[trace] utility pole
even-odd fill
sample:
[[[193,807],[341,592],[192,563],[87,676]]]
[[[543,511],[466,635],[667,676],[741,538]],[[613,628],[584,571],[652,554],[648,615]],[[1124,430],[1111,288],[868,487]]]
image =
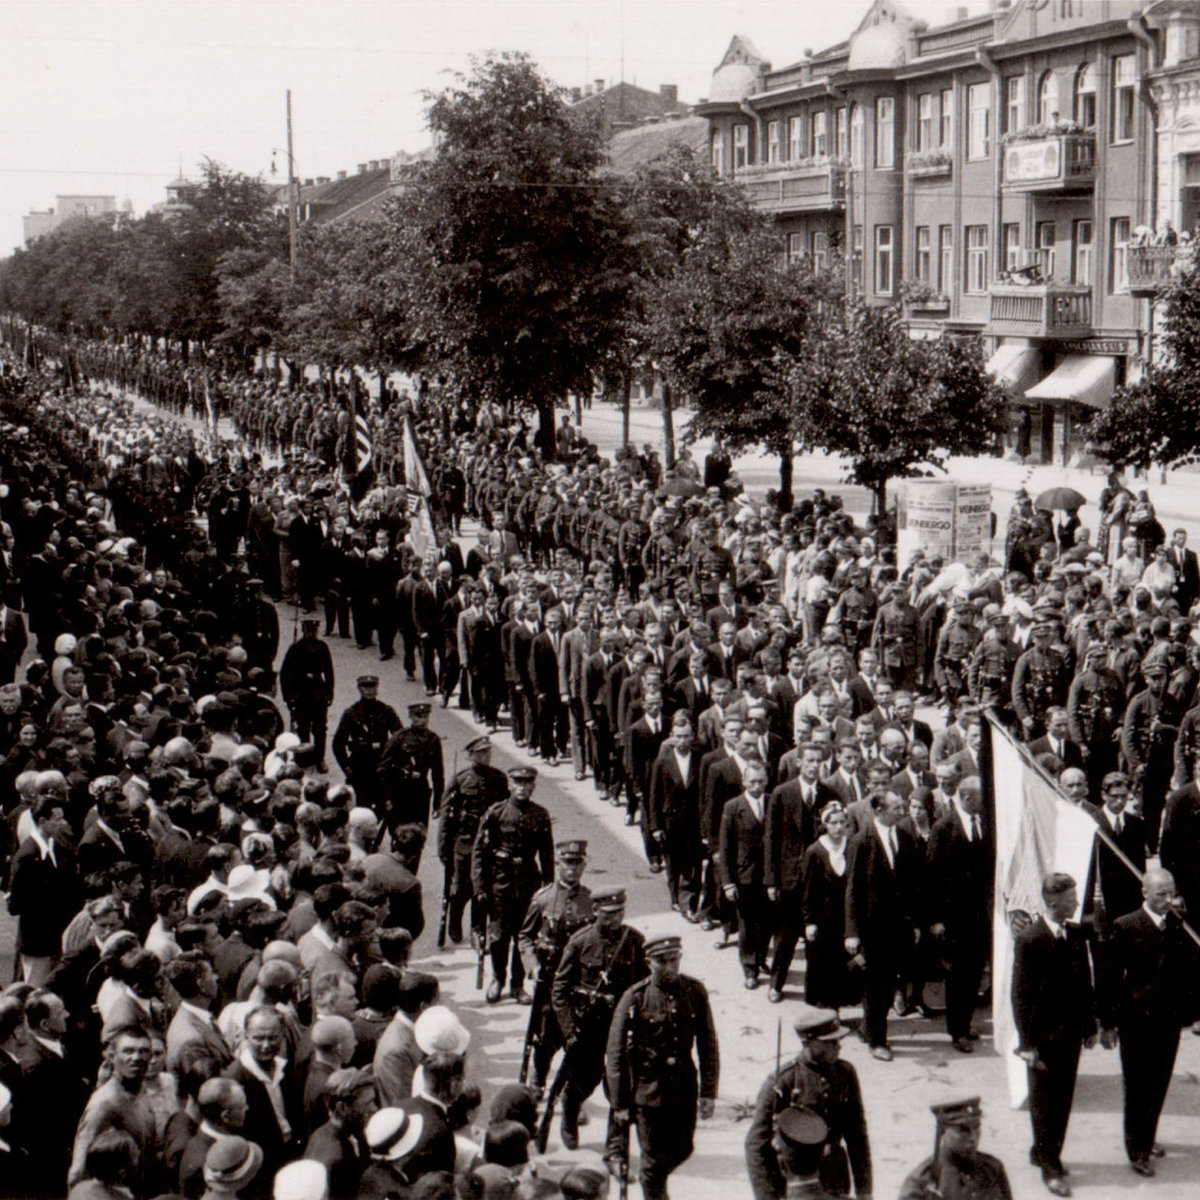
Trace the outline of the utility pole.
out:
[[[289,265],[290,273],[294,278],[296,263],[297,241],[297,221],[294,166],[291,97],[291,91],[287,88],[286,95],[287,155],[288,163],[288,224],[289,246]]]

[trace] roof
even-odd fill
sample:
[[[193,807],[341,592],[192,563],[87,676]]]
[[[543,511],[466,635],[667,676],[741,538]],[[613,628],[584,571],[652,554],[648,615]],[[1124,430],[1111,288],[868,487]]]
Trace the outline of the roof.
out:
[[[299,188],[299,203],[301,207],[308,206],[310,213],[309,219],[315,221],[326,221],[335,219],[388,191],[390,180],[390,164],[380,168],[372,169],[323,184],[304,185]],[[281,199],[286,204],[286,184]]]
[[[600,92],[589,95],[573,102],[570,107],[573,114],[598,115],[601,123],[601,135],[606,138],[613,132],[615,126],[625,123],[638,123],[649,117],[687,114],[689,106],[668,95],[649,90],[627,82],[620,82]]]
[[[616,132],[608,143],[609,166],[616,174],[627,174],[666,155],[671,149],[680,146],[702,154],[708,145],[709,127],[707,120],[701,117],[688,117],[651,123]]]

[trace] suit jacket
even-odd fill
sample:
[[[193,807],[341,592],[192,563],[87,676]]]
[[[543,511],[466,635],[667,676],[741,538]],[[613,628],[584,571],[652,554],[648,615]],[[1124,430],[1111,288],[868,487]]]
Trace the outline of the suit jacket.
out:
[[[969,839],[957,811],[952,810],[934,823],[926,847],[926,868],[923,882],[924,918],[930,925],[940,923],[945,925],[949,941],[978,942],[987,938],[992,913],[994,846],[990,833],[981,818],[981,838]]]
[[[818,819],[823,805],[838,798],[836,792],[826,783],[819,781],[815,784],[815,801],[811,806],[804,801],[801,780],[797,777],[777,786],[770,795],[766,808],[765,871],[765,885],[788,893],[801,886],[801,865],[804,853],[819,834]]]
[[[848,687],[853,703],[852,719],[856,719],[860,716],[870,713],[877,707],[872,687],[860,673],[850,679]]]
[[[559,634],[559,650],[556,651],[553,640],[547,631],[542,631],[532,641],[530,652],[530,675],[538,701],[544,700],[557,704],[560,696],[560,658],[562,651],[563,635]]]
[[[822,782],[835,794],[834,798],[839,799],[846,808],[866,798],[867,788],[860,776],[856,773],[852,780],[843,773],[840,767]]]
[[[214,1023],[205,1021],[190,1009],[182,1006],[176,1012],[167,1030],[167,1071],[177,1072],[180,1068],[185,1050],[192,1045],[201,1046],[211,1054],[216,1063],[216,1071],[222,1071],[232,1060],[232,1052],[227,1042]]]
[[[1177,1029],[1195,1019],[1197,1009],[1196,982],[1196,951],[1175,917],[1170,915],[1162,931],[1142,906],[1135,911],[1117,919],[1103,956],[1100,995],[1100,1015],[1104,1028],[1137,1027],[1144,1030],[1156,1027]]]
[[[393,1018],[377,1043],[373,1063],[373,1070],[377,1092],[383,1105],[394,1107],[411,1098],[413,1077],[424,1056],[416,1042],[412,1026],[398,1016]]]
[[[1170,793],[1164,808],[1160,845],[1160,864],[1173,874],[1179,893],[1186,903],[1189,923],[1195,925],[1200,918],[1200,790],[1195,783],[1191,783]]]
[[[1140,882],[1106,843],[1096,838],[1085,893],[1084,913],[1093,913],[1095,908],[1094,896],[1098,881],[1104,912],[1097,924],[1102,933],[1106,932],[1117,919],[1140,908],[1143,901]],[[1141,817],[1126,812],[1122,814],[1122,827],[1119,834],[1114,833],[1101,807],[1085,802],[1082,807],[1092,816],[1098,826],[1141,871],[1145,870],[1147,855],[1147,833],[1145,824]]]
[[[11,915],[18,917],[18,950],[29,956],[58,956],[61,951],[60,939],[64,929],[80,907],[80,891],[74,853],[68,847],[55,843],[54,848],[55,860],[43,859],[38,844],[29,837],[20,846],[13,858],[7,904]]]
[[[609,672],[617,659],[611,655],[606,666],[602,652],[598,651],[588,657],[584,669],[584,679],[583,698],[585,719],[594,721],[603,728],[608,726],[607,688]]]
[[[1083,767],[1083,757],[1079,747],[1068,738],[1062,739],[1063,745],[1061,753],[1052,746],[1050,737],[1046,735],[1039,738],[1030,743],[1029,749],[1030,753],[1035,760],[1044,754],[1053,753],[1062,761],[1064,767]]]
[[[583,701],[585,686],[586,665],[592,654],[598,650],[599,636],[594,626],[587,634],[580,628],[572,628],[562,638],[559,659],[559,680],[560,692],[574,701]]]
[[[682,776],[674,747],[664,747],[655,758],[651,771],[649,795],[645,816],[650,833],[664,832],[671,841],[682,840],[699,846],[700,796],[699,780],[701,753],[694,744],[689,759],[686,779]]]
[[[628,776],[643,796],[648,796],[650,788],[652,766],[669,732],[665,718],[661,713],[657,720],[658,728],[657,732],[652,731],[646,717],[641,717],[630,726],[626,738],[625,766]]]
[[[1038,916],[1029,927],[1018,932],[1015,937],[1013,977],[1011,988],[1012,1006],[1022,1049],[1038,1049],[1050,1041],[1072,1038],[1085,1039],[1096,1033],[1096,1001],[1086,936],[1078,926],[1068,925],[1065,939],[1056,938],[1043,917]]]
[[[907,744],[915,739],[925,745],[927,749],[931,749],[933,742],[933,733],[931,727],[923,721],[914,720],[909,728],[905,728],[895,722],[891,723],[889,727],[899,729],[905,736]]]
[[[892,776],[889,786],[893,791],[907,799],[911,796],[916,787],[923,787],[933,790],[937,785],[937,779],[933,772],[927,770],[922,772],[915,783],[911,772],[906,768]]]
[[[1185,547],[1181,553],[1172,545],[1168,550],[1168,560],[1175,569],[1177,580],[1175,595],[1182,613],[1186,616],[1191,605],[1200,595],[1200,562],[1195,551]]]
[[[869,959],[873,951],[896,956],[907,944],[910,931],[916,921],[920,866],[920,856],[912,837],[902,829],[895,829],[896,852],[894,865],[890,862],[876,825],[873,821],[868,827],[850,839],[847,849],[847,894],[845,936],[859,938]]]
[[[284,1101],[285,1116],[290,1127],[290,1135],[285,1139],[278,1123],[266,1086],[237,1059],[222,1073],[241,1084],[246,1095],[247,1113],[241,1134],[248,1140],[257,1143],[264,1152],[264,1171],[274,1171],[302,1148],[306,1135],[302,1090],[291,1062],[285,1068],[280,1086]]]
[[[20,613],[8,606],[5,610],[3,624],[0,630],[0,683],[11,682],[23,656],[28,643],[28,638],[24,620]]]
[[[719,834],[721,882],[723,886],[735,885],[740,888],[761,888],[765,886],[764,854],[765,838],[765,808],[763,820],[755,815],[744,793],[725,804]]]
[[[712,851],[717,852],[723,810],[727,802],[743,791],[741,768],[736,759],[730,755],[712,762],[705,773],[701,799],[701,834]]]

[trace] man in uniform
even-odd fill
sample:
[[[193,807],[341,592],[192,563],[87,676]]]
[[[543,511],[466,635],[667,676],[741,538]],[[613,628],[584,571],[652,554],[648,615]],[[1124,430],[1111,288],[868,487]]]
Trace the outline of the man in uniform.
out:
[[[1089,782],[1089,794],[1094,801],[1099,801],[1102,779],[1115,769],[1126,699],[1121,679],[1107,665],[1107,651],[1103,642],[1093,641],[1087,646],[1084,656],[1084,669],[1077,674],[1070,687],[1067,701],[1068,735],[1073,743],[1080,748]]]
[[[802,1004],[792,1026],[801,1040],[801,1055],[767,1079],[758,1094],[754,1116],[745,1141],[746,1162],[755,1200],[783,1200],[792,1181],[807,1182],[804,1196],[849,1196],[851,1176],[858,1199],[872,1195],[872,1164],[860,1085],[854,1066],[840,1060],[840,1040],[850,1032],[838,1019],[835,1011]]]
[[[356,680],[360,698],[343,712],[332,740],[333,754],[348,781],[354,788],[358,805],[378,811],[384,792],[381,767],[384,750],[390,736],[403,725],[395,709],[378,698],[379,678],[375,675],[362,675]]]
[[[1008,635],[1007,618],[999,605],[991,604],[984,608],[985,631],[972,654],[968,670],[968,684],[971,697],[979,708],[1002,720],[1007,720],[1011,714],[1012,679],[1017,659],[1016,648]]]
[[[398,728],[388,740],[383,750],[380,763],[389,827],[410,823],[428,824],[432,806],[432,816],[437,817],[441,807],[444,788],[444,760],[440,737],[428,727],[432,705],[425,701],[408,704],[410,726]]]
[[[581,1108],[604,1076],[606,1048],[616,1002],[628,989],[647,975],[643,936],[636,930],[624,924],[626,893],[622,887],[608,887],[592,893],[595,921],[574,934],[567,943],[555,973],[551,991],[551,1003],[563,1044],[571,1057],[563,1098],[561,1133],[564,1146],[574,1150],[578,1143],[578,1127]]]
[[[444,866],[446,883],[449,890],[448,935],[453,942],[460,943],[463,937],[462,922],[464,912],[473,895],[471,875],[472,852],[482,818],[487,811],[507,797],[510,790],[504,773],[490,765],[491,743],[489,737],[481,736],[465,746],[472,763],[456,774],[447,790],[442,807],[438,841],[438,855]],[[484,922],[482,910],[472,907],[472,930],[481,935]]]
[[[550,1063],[560,1045],[559,1028],[551,1007],[551,986],[564,949],[571,937],[594,920],[593,894],[580,882],[586,863],[587,841],[576,839],[560,842],[556,848],[556,872],[554,880],[535,893],[520,931],[519,948],[527,970],[535,979],[534,1001],[527,1037],[536,1043],[533,1058],[535,1088],[544,1087]]]
[[[974,623],[975,613],[974,607],[968,600],[958,600],[953,607],[953,619],[943,627],[939,635],[934,660],[935,679],[942,698],[947,706],[948,720],[952,719],[959,700],[967,693],[969,660],[981,636]]]
[[[493,978],[484,996],[488,1003],[498,1003],[507,978],[513,999],[522,1004],[532,1004],[532,998],[524,988],[525,968],[516,942],[534,893],[554,878],[554,849],[549,811],[532,800],[538,770],[524,765],[508,772],[513,794],[484,813],[472,852],[471,878],[476,905],[488,915],[487,944],[493,967]]]
[[[306,618],[302,620],[303,637],[288,648],[280,668],[280,683],[281,695],[290,713],[292,729],[303,742],[311,742],[315,746],[319,772],[326,771],[325,754],[329,707],[334,696],[335,680],[332,656],[327,644],[318,637],[319,618]]]
[[[278,649],[280,632],[277,609],[263,597],[263,580],[251,577],[245,583],[245,601],[237,610],[235,621],[241,641],[247,652],[247,668],[259,667],[269,671],[273,670],[274,662]]]
[[[1145,821],[1149,851],[1154,854],[1158,845],[1160,825],[1166,794],[1174,768],[1174,745],[1180,719],[1166,694],[1168,670],[1165,664],[1158,662],[1143,666],[1146,687],[1131,699],[1126,710],[1121,735],[1121,748],[1126,770],[1131,777],[1133,794],[1140,797],[1140,813]]]
[[[1012,1193],[1003,1164],[999,1159],[979,1151],[981,1108],[978,1097],[965,1100],[934,1105],[930,1107],[937,1120],[934,1154],[925,1160],[907,1176],[901,1187],[900,1200],[926,1200],[930,1198],[969,1197],[973,1200],[1011,1200]]]
[[[719,1073],[719,1047],[707,991],[701,981],[680,974],[681,938],[673,933],[648,937],[645,948],[651,976],[631,986],[619,1000],[610,1030],[606,1056],[606,1069],[614,1139],[623,1141],[624,1127],[636,1124],[641,1152],[640,1181],[644,1200],[665,1200],[669,1175],[692,1155],[697,1111],[701,1119],[710,1119],[714,1113]]]
[[[898,585],[892,585],[884,594],[884,603],[877,614],[871,642],[880,657],[884,673],[896,688],[911,689],[915,687],[918,656],[918,639],[919,615]]]
[[[1012,705],[1026,742],[1033,742],[1045,732],[1047,712],[1052,707],[1066,705],[1071,675],[1066,659],[1054,646],[1055,631],[1053,622],[1042,617],[1033,626],[1033,646],[1024,652],[1017,661],[1012,678]]]

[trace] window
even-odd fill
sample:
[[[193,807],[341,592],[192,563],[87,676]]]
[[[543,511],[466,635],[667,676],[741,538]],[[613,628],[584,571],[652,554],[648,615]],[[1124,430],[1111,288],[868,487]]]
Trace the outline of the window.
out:
[[[711,148],[711,160],[714,173],[719,176],[723,176],[725,172],[724,149],[724,141],[720,132],[715,132],[712,137]]]
[[[733,127],[733,167],[735,173],[749,165],[749,126],[745,124],[738,124]]]
[[[916,149],[920,152],[926,152],[934,148],[933,93],[923,93],[918,97],[917,110],[917,130]]]
[[[767,162],[772,165],[781,161],[780,132],[780,123],[777,119],[767,123]]]
[[[837,158],[844,160],[848,158],[849,152],[847,117],[847,110],[844,106],[835,111],[835,153]]]
[[[954,93],[952,89],[945,89],[941,91],[940,116],[940,147],[949,150],[952,144],[954,109]]]
[[[855,105],[851,108],[850,119],[850,156],[851,166],[862,168],[864,161],[865,121],[861,106]]]
[[[877,169],[893,169],[895,164],[895,100],[890,97],[878,97],[876,103],[875,154],[875,165]]]
[[[1020,226],[1016,223],[1007,223],[1003,227],[1004,261],[1005,269],[1011,272],[1021,266]]]
[[[794,161],[803,157],[802,150],[802,119],[797,116],[789,118],[788,125],[788,159]]]
[[[990,152],[990,88],[987,83],[973,84],[968,87],[968,159],[980,159],[987,158]]]
[[[938,275],[938,290],[940,294],[949,295],[954,277],[953,248],[953,227],[949,225],[941,225],[938,231],[938,252],[939,256]]]
[[[1037,260],[1043,276],[1047,280],[1052,280],[1055,272],[1055,255],[1056,227],[1053,221],[1044,221],[1038,223],[1036,227],[1036,248]]]
[[[1086,63],[1078,69],[1075,80],[1074,120],[1085,129],[1095,128],[1097,111],[1095,75],[1091,64]]]
[[[803,233],[788,233],[787,238],[787,249],[786,256],[788,265],[794,265],[800,263],[804,256],[804,244]]]
[[[1112,93],[1112,142],[1131,141],[1134,135],[1134,99],[1135,59],[1134,55],[1123,55],[1113,58]]]
[[[875,229],[875,293],[881,295],[890,295],[894,292],[893,268],[894,228],[890,225],[877,225]]]
[[[1057,77],[1051,72],[1046,72],[1040,80],[1038,94],[1038,121],[1042,124],[1048,124],[1058,119],[1060,114],[1059,93]]]
[[[974,225],[965,227],[965,238],[967,247],[965,285],[965,291],[969,294],[983,294],[987,292],[988,276],[988,268],[987,225]]]
[[[862,286],[863,225],[854,225],[853,230],[853,243],[851,273],[852,290],[860,291]]]
[[[811,252],[814,271],[822,271],[826,268],[828,261],[828,237],[825,231],[814,231],[811,236]]]
[[[916,230],[915,251],[915,273],[918,280],[926,284],[932,284],[932,259],[931,230],[929,226],[918,226]]]
[[[810,133],[811,155],[816,158],[824,158],[828,156],[827,117],[826,111],[817,111],[812,114],[810,125]]]
[[[1131,220],[1127,217],[1111,219],[1110,226],[1109,284],[1109,293],[1120,293],[1129,291],[1128,256],[1131,227]]]
[[[1072,283],[1083,286],[1091,284],[1093,271],[1093,234],[1092,221],[1088,219],[1074,221],[1074,258]]]
[[[1014,76],[1005,80],[1005,91],[1006,99],[1004,132],[1010,133],[1023,129],[1025,122],[1025,81],[1024,76]]]

